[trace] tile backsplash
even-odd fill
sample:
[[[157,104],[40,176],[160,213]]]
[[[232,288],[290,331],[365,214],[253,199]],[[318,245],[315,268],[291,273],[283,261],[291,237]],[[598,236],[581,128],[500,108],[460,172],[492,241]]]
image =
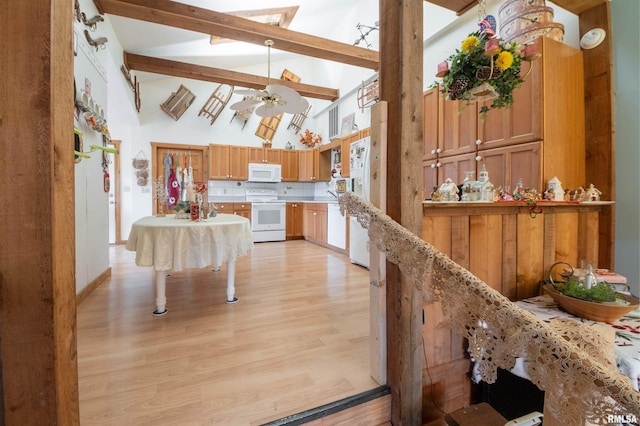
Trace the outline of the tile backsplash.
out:
[[[257,182],[208,180],[208,193],[209,201],[213,202],[219,199],[232,199],[244,200],[247,189],[276,189],[278,194],[279,198],[285,199],[289,198],[294,199],[319,199],[330,197],[326,190],[335,190],[335,185],[334,181],[317,183],[305,182],[255,183]]]

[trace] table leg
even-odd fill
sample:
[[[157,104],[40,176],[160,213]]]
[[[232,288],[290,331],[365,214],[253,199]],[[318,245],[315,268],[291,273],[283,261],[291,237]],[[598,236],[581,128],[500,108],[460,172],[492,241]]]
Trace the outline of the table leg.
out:
[[[235,296],[235,260],[229,260],[227,263],[227,270],[228,268],[227,279],[228,282],[227,287],[227,291],[226,304],[232,304],[237,303],[238,299]]]
[[[156,309],[152,314],[156,316],[160,316],[165,314],[169,311],[166,308],[166,281],[167,271],[156,271]]]

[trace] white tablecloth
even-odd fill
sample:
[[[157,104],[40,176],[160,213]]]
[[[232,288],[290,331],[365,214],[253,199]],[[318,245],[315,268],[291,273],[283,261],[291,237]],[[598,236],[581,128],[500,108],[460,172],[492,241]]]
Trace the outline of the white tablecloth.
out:
[[[177,219],[172,215],[161,217],[152,216],[140,219],[133,224],[126,246],[127,250],[136,252],[136,266],[152,266],[157,271],[178,271],[190,268],[203,268],[211,265],[218,266],[225,262],[234,261],[237,257],[245,255],[253,246],[252,234],[249,220],[241,216],[229,214],[219,214],[215,217],[198,222],[187,219]]]

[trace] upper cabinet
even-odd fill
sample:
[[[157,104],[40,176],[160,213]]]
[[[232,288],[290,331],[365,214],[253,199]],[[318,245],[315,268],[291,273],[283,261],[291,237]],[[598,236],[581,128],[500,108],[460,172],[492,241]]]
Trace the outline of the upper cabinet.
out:
[[[288,182],[294,182],[299,180],[299,151],[293,150],[281,150],[282,170],[282,180]]]
[[[243,146],[209,144],[209,179],[220,180],[248,180],[248,147]]]
[[[546,183],[556,175],[566,188],[577,188],[585,185],[585,136],[583,60],[581,51],[572,47],[542,36],[538,41],[543,56],[536,61],[523,63],[521,72],[526,74],[524,86],[514,90],[514,104],[509,108],[488,110],[485,121],[481,119],[479,112],[483,104],[462,104],[458,101],[449,101],[435,88],[424,93],[423,174],[425,194],[428,199],[434,185],[439,185],[447,178],[452,178],[459,184],[466,171],[473,171],[477,174],[484,164],[494,185],[513,188],[520,178],[526,186],[542,191],[546,188]],[[443,163],[456,168],[443,169]],[[465,166],[470,170],[458,170]]]
[[[281,152],[284,150],[272,148],[254,147],[249,147],[249,163],[260,163],[281,164]]]
[[[310,182],[315,182],[319,181],[319,151],[316,147],[316,149],[311,149],[303,150],[299,151],[299,181]]]

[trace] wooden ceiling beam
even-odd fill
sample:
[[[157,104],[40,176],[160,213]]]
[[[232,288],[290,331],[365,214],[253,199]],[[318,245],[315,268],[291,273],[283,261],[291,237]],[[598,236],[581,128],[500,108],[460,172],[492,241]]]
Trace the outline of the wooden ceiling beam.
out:
[[[379,66],[379,52],[371,50],[270,25],[235,16],[167,0],[94,0],[99,12],[155,23],[255,44],[264,45],[266,39],[274,40],[274,48],[306,56],[377,70]]]
[[[128,69],[185,78],[231,85],[261,90],[267,86],[269,80],[265,77],[243,73],[170,60],[151,57],[124,52],[123,62]],[[271,79],[271,83],[287,86],[297,91],[301,96],[332,101],[339,99],[339,90],[324,87],[298,83],[277,79]]]

